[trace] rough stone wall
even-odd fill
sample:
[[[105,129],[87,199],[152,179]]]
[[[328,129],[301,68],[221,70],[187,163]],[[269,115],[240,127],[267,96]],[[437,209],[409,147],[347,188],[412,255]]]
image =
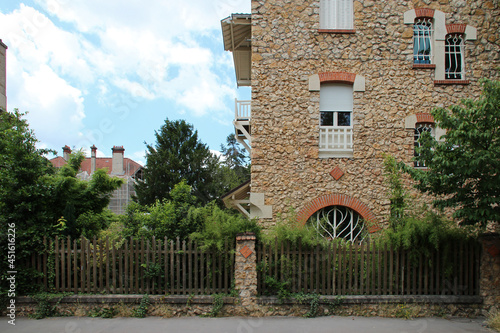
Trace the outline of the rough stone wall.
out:
[[[499,2],[477,0],[408,1],[402,0],[380,1],[354,1],[354,34],[319,33],[319,0],[292,1],[288,0],[252,0],[252,192],[265,193],[266,205],[273,205],[274,219],[262,222],[267,227],[273,224],[278,213],[287,213],[290,208],[300,211],[308,202],[327,194],[344,194],[358,199],[368,206],[382,225],[390,212],[383,176],[383,154],[390,154],[410,164],[413,153],[413,132],[404,128],[404,117],[421,112],[429,112],[436,106],[446,107],[458,103],[463,98],[478,97],[480,89],[479,79],[483,77],[498,78],[500,29],[498,19],[500,12]],[[464,23],[477,28],[477,40],[465,42],[466,79],[472,82],[468,85],[434,85],[434,69],[413,69],[413,27],[403,23],[403,12],[420,7],[438,9],[446,14],[446,24]],[[319,92],[308,91],[308,77],[320,72],[348,72],[364,76],[366,80],[365,92],[354,92],[353,122],[354,140],[353,158],[318,159],[319,121]],[[337,166],[345,173],[338,181],[329,174]]]
[[[484,308],[487,310],[500,311],[500,234],[492,234],[486,234],[481,237],[483,250],[480,271],[480,285],[481,295],[484,301]]]

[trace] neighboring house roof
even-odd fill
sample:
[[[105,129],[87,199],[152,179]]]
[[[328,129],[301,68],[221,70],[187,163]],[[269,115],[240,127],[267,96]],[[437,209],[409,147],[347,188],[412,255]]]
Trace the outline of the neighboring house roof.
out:
[[[138,163],[129,158],[123,158],[123,167],[125,174],[122,176],[134,176],[138,170],[139,170],[143,167]],[[109,175],[112,171],[112,157],[106,157],[104,158],[96,158],[96,169],[101,169],[106,168]],[[91,158],[85,158],[80,167],[80,172],[86,172],[89,176],[91,173]],[[50,160],[54,167],[59,168],[66,164],[68,162],[62,157],[58,156]]]

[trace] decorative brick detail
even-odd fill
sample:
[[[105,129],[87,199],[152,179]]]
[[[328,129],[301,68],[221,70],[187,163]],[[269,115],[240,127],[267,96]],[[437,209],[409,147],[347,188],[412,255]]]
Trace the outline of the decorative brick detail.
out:
[[[297,221],[301,224],[305,224],[309,217],[317,211],[325,207],[337,205],[348,207],[357,212],[368,224],[368,229],[370,233],[377,231],[381,229],[378,225],[375,215],[373,214],[368,206],[356,198],[351,197],[347,195],[334,194],[330,194],[315,199],[304,207],[297,216]]]
[[[330,173],[330,174],[335,180],[339,180],[344,174],[344,173],[339,167],[335,167]]]
[[[321,33],[341,34],[355,34],[357,30],[353,29],[318,29],[318,32]]]
[[[319,75],[320,83],[343,83],[354,84],[356,74],[352,73],[344,72],[320,72]]]
[[[489,249],[487,249],[488,253],[494,258],[497,257],[500,253],[500,249],[498,248],[494,245],[493,245],[487,248]]]
[[[435,69],[436,67],[436,65],[434,64],[413,64],[413,69]]]
[[[239,252],[243,255],[245,259],[249,257],[253,252],[249,247],[245,245]]]
[[[470,84],[470,80],[435,80],[434,83],[436,85],[468,85]]]
[[[449,34],[456,33],[460,34],[464,34],[467,25],[465,24],[448,24],[446,25],[447,33]]]
[[[415,11],[416,17],[434,18],[434,9],[426,8],[416,8]]]
[[[414,116],[416,116],[416,123],[433,123],[435,122],[433,116],[429,113],[418,113]]]

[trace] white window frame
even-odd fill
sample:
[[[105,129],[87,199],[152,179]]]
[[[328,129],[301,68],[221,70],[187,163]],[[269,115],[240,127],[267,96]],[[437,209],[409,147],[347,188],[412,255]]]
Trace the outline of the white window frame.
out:
[[[434,63],[433,59],[434,39],[433,19],[429,18],[421,17],[417,17],[414,22],[413,29],[413,63],[416,65],[420,65],[424,64],[426,65]],[[428,53],[424,51],[428,49]]]
[[[464,47],[464,38],[463,34],[454,33],[446,35],[445,46],[445,80],[465,80],[465,70]]]
[[[320,29],[337,29],[341,30],[343,29],[350,30],[354,29],[354,11],[353,0],[320,0]]]
[[[336,83],[325,83],[321,85],[320,92],[319,143],[319,158],[344,157],[353,157],[353,86],[348,84]],[[338,126],[338,112],[348,112],[350,116],[350,122],[349,126]],[[321,112],[333,112],[333,125],[322,125]]]

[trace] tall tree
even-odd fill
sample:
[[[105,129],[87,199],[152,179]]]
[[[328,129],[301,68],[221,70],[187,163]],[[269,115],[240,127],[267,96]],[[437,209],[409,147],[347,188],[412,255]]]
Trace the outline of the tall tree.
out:
[[[237,141],[234,133],[230,133],[226,139],[226,145],[221,144],[221,151],[224,157],[224,164],[233,169],[236,167],[243,166],[246,164],[247,156],[246,150],[239,145]]]
[[[28,292],[34,285],[32,281],[34,272],[18,266],[34,252],[43,250],[43,236],[51,238],[56,235],[63,235],[70,231],[71,227],[61,221],[75,220],[84,212],[100,214],[107,205],[110,193],[121,184],[120,180],[111,178],[103,171],[96,173],[90,182],[78,180],[76,174],[83,156],[77,154],[69,161],[68,165],[57,171],[44,156],[50,151],[36,148],[37,139],[21,113],[14,109],[14,113],[0,112],[0,251],[7,254],[10,241],[15,239],[15,268],[6,269],[7,260],[0,261],[0,279],[1,283],[0,294],[5,286],[5,275],[7,271],[18,270],[16,281],[19,293]],[[83,220],[71,236],[78,237],[81,230],[86,227]],[[13,234],[15,230],[15,237],[7,236]]]
[[[172,121],[166,119],[159,131],[155,131],[156,141],[155,145],[146,144],[147,148],[146,155],[146,165],[144,169],[144,179],[136,185],[137,200],[142,205],[153,204],[158,200],[171,199],[170,192],[175,185],[185,180],[187,185],[191,186],[194,194],[200,203],[206,203],[216,198],[217,194],[217,189],[213,180],[218,164],[218,158],[211,153],[208,147],[198,139],[198,135],[191,125],[182,120]]]
[[[417,188],[440,196],[433,203],[438,207],[452,207],[456,209],[454,215],[462,224],[469,225],[477,224],[483,228],[492,221],[500,224],[500,81],[482,79],[483,90],[479,99],[475,100],[467,99],[462,101],[462,105],[451,106],[449,109],[437,108],[432,111],[436,125],[446,130],[444,141],[438,142],[426,132],[420,140],[421,146],[418,152],[417,160],[424,163],[427,167],[427,171],[405,168],[418,182]]]

